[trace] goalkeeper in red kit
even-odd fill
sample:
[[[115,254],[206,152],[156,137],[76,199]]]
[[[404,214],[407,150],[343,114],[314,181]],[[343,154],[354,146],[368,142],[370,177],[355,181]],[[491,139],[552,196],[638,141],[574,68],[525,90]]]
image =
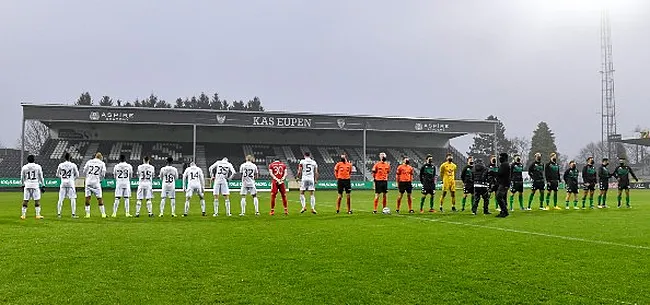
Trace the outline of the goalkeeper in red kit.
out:
[[[283,204],[284,210],[284,214],[288,216],[288,203],[286,194],[287,190],[285,181],[287,174],[287,166],[278,159],[274,159],[276,160],[269,165],[269,171],[271,175],[272,179],[271,200],[271,210],[270,214],[272,217],[275,213],[276,198],[279,191],[280,195],[281,193]]]

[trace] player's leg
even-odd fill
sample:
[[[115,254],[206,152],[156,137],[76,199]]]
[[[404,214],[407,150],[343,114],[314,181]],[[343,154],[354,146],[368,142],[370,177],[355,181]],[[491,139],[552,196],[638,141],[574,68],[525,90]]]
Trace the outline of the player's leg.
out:
[[[310,202],[311,210],[312,214],[317,214],[317,212],[315,208],[316,204],[315,190],[315,186],[313,184],[309,191],[310,193]]]
[[[395,211],[398,215],[401,208],[401,203],[405,190],[401,185],[398,185],[398,191],[399,193],[396,204],[396,211]]]
[[[586,208],[586,203],[589,193],[589,187],[586,185],[585,184],[582,199],[582,207],[583,209]]]
[[[346,201],[347,213],[350,214],[352,213],[351,204],[351,190],[346,190]]]
[[[66,188],[64,187],[60,187],[59,194],[59,196],[57,204],[57,217],[60,218],[61,218],[62,207],[64,202],[64,199],[66,195]]]
[[[231,209],[230,196],[229,194],[227,195],[222,195],[224,198],[224,202],[226,213],[227,216],[231,216]]]
[[[202,216],[206,216],[206,204],[204,194],[201,188],[197,189],[197,191],[199,198],[201,207],[202,215]]]
[[[284,182],[279,188],[279,192],[280,192],[283,204],[284,214],[287,215],[288,215],[288,205],[287,192],[286,185]]]
[[[114,193],[114,202],[113,206],[112,215],[110,215],[114,218],[117,217],[117,213],[119,206],[119,204],[123,194],[123,189],[116,187]]]
[[[136,209],[135,218],[140,217],[140,213],[142,204],[142,200],[144,199],[144,191],[142,187],[138,187],[137,191],[136,204]]]
[[[382,197],[382,209],[387,207],[387,198],[388,200],[387,194],[387,190],[385,190],[384,192],[383,190]]]
[[[440,200],[440,211],[443,212],[443,207],[445,198],[447,194],[447,187],[445,183],[443,183],[443,189],[442,194]]]
[[[85,216],[86,218],[90,218],[90,205],[92,192],[90,188],[86,186],[85,191]]]
[[[247,189],[243,186],[242,185],[240,193],[241,197],[240,202],[240,207],[241,211],[240,216],[244,216],[246,212],[246,197],[248,194]]]
[[[161,199],[159,207],[159,217],[163,217],[166,203],[166,199],[168,196],[168,192],[165,188],[164,185],[161,192]]]
[[[626,190],[625,188],[626,198],[626,205],[629,209],[630,205],[630,190],[628,187]]]
[[[275,208],[277,195],[279,187],[276,181],[273,181],[272,184],[270,203],[271,211],[270,210],[270,214],[272,217],[275,213]]]
[[[21,219],[26,219],[26,215],[28,207],[30,195],[29,193],[29,189],[24,189],[24,194],[21,211]]]
[[[375,190],[375,194],[373,204],[373,213],[377,214],[378,205],[380,194],[377,190]]]
[[[305,194],[305,190],[301,188],[299,197],[301,206],[301,212],[299,213],[304,213],[306,210],[306,203]]]
[[[176,196],[176,192],[175,187],[171,189],[169,195],[170,198],[171,214],[172,217],[176,217],[176,202],[175,198]]]
[[[69,189],[70,193],[69,191],[70,198],[69,196],[70,201],[72,218],[74,219],[78,218],[76,214],[76,202],[77,198],[76,189],[73,187]]]
[[[577,186],[574,190],[573,188],[573,197],[574,209],[579,209],[578,204],[578,198],[579,192],[577,188]]]
[[[452,202],[452,211],[456,211],[456,193],[455,188],[453,185],[450,191],[450,194]]]
[[[339,214],[341,205],[342,197],[344,190],[344,188],[343,181],[339,179],[337,181],[337,190],[336,209],[336,213]]]
[[[427,194],[426,187],[423,183],[421,192],[420,209],[420,213],[424,213],[424,204],[427,197]]]
[[[619,209],[621,207],[622,197],[623,189],[620,187],[619,186],[617,200]]]
[[[589,198],[590,208],[593,209],[594,207],[594,196],[595,190],[592,185],[592,189],[589,190]]]
[[[257,191],[255,186],[253,186],[250,190],[251,195],[253,199],[253,202],[255,211],[255,215],[258,216],[260,215],[259,210],[259,199],[257,195]]]
[[[414,211],[412,205],[412,188],[411,186],[407,186],[406,192],[407,194],[407,204],[408,202],[409,213],[414,213]]]
[[[101,187],[98,187],[97,191],[96,189],[96,195],[95,195],[97,199],[100,212],[102,218],[106,218],[105,207],[103,200],[102,191]]]
[[[528,209],[531,209],[532,207],[532,203],[534,200],[535,195],[536,193],[536,189],[533,187],[529,196],[528,205]]]
[[[153,211],[153,206],[152,202],[153,198],[153,191],[152,187],[150,187],[145,189],[145,196],[148,214],[150,218],[154,216]]]
[[[190,207],[190,202],[194,192],[192,189],[192,188],[187,187],[189,188],[186,191],[185,199],[184,212],[183,217],[187,217]]]

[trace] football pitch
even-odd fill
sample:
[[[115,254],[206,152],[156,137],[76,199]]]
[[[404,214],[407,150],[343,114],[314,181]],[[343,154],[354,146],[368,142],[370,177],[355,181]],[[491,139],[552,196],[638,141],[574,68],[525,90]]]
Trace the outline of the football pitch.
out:
[[[352,194],[354,215],[334,215],[335,192],[317,192],[317,215],[299,214],[298,192],[290,192],[290,216],[282,216],[280,199],[276,216],[269,216],[269,193],[261,193],[261,216],[255,218],[250,198],[246,217],[201,217],[198,199],[194,198],[189,218],[125,218],[122,205],[118,219],[101,219],[95,201],[92,206],[93,219],[70,219],[70,204],[65,202],[63,219],[56,219],[56,193],[46,193],[43,202],[44,220],[35,220],[33,205],[29,208],[27,220],[19,220],[22,193],[0,193],[0,303],[17,304],[347,304],[650,304],[650,191],[632,191],[632,209],[616,209],[614,193],[609,194],[609,210],[514,211],[508,219],[465,213],[381,215],[371,214],[373,193],[357,191]],[[232,196],[233,215],[239,213],[239,196]],[[394,211],[396,191],[389,194],[389,205]],[[212,196],[208,194],[207,213],[212,214]],[[183,200],[177,200],[177,214],[182,214]],[[112,198],[107,197],[107,213],[112,211]],[[158,214],[159,198],[157,193],[153,211]],[[83,215],[83,203],[79,201],[77,214]],[[419,208],[418,193],[413,203]]]

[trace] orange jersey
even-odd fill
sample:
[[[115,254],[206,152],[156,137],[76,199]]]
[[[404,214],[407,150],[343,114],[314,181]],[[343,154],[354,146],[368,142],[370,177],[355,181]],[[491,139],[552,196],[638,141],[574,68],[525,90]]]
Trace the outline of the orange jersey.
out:
[[[397,181],[400,182],[411,182],[413,181],[414,169],[409,165],[405,164],[401,164],[397,169]]]
[[[334,171],[336,180],[337,179],[349,180],[351,176],[352,170],[352,164],[348,162],[338,162],[335,166]]]
[[[374,180],[379,181],[388,181],[388,177],[390,172],[390,166],[388,163],[380,161],[375,164],[372,170]]]

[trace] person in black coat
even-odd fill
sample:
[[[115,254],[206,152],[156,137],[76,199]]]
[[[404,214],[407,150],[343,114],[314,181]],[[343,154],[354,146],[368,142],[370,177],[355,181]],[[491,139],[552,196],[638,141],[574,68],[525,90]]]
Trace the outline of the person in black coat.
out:
[[[510,165],[508,161],[508,153],[501,153],[499,157],[499,161],[500,163],[497,178],[498,187],[497,192],[497,201],[501,210],[499,215],[496,217],[503,218],[509,216],[507,205],[507,194],[510,187],[511,178],[510,180],[511,169]]]
[[[478,205],[482,197],[484,203],[483,207],[483,211],[485,215],[491,214],[489,211],[489,205],[490,193],[489,189],[490,181],[489,170],[484,164],[482,159],[477,159],[475,165],[472,170],[473,189],[474,193],[473,192],[472,212],[475,216],[477,213]]]

